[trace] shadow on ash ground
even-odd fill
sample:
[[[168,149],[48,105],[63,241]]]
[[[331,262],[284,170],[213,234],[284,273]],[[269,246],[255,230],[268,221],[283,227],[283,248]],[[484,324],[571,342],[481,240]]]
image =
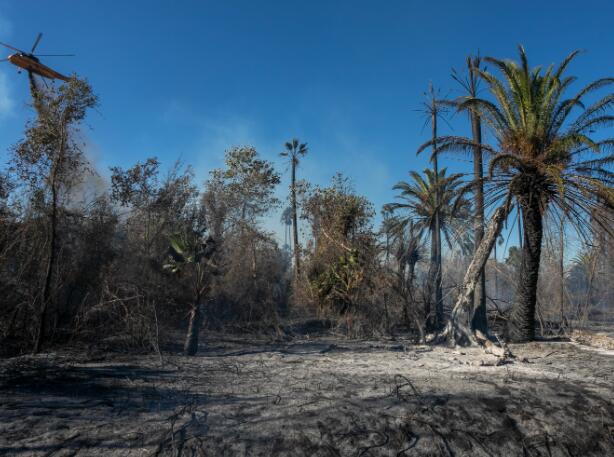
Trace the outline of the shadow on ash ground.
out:
[[[157,357],[105,355],[95,360],[82,355],[59,353],[0,360],[0,455],[31,456],[194,456],[465,456],[614,456],[614,353],[561,342],[537,343],[511,347],[521,361],[502,366],[478,366],[487,356],[475,349],[454,350],[438,347],[413,346],[402,342],[357,342],[329,339],[307,340],[281,344],[209,336],[198,357],[165,356],[162,363]]]

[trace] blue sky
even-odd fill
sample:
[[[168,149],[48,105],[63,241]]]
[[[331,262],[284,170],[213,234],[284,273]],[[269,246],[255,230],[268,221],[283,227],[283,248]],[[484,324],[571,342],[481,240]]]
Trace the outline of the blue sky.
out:
[[[179,158],[194,166],[199,179],[204,179],[211,168],[221,166],[224,150],[233,145],[253,144],[263,156],[278,163],[280,171],[287,171],[278,156],[284,142],[295,136],[309,143],[311,151],[301,166],[300,177],[324,185],[337,170],[352,178],[357,191],[369,197],[378,209],[393,198],[392,184],[406,177],[408,169],[424,169],[427,158],[414,156],[416,148],[429,136],[422,115],[417,111],[430,80],[445,94],[456,95],[457,88],[449,76],[451,67],[462,68],[466,56],[479,50],[481,54],[516,58],[516,44],[523,43],[533,65],[559,62],[571,49],[586,49],[570,70],[583,82],[612,73],[614,50],[611,25],[614,20],[614,3],[610,1],[408,1],[184,1],[145,1],[103,2],[90,0],[0,1],[0,40],[28,50],[38,31],[45,33],[38,52],[78,54],[73,58],[45,60],[59,71],[87,77],[102,101],[99,109],[88,117],[88,152],[103,176],[111,165],[128,166],[155,154],[167,166]],[[0,160],[6,163],[8,147],[19,139],[28,114],[27,78],[5,62],[0,68]],[[457,115],[441,133],[465,133],[465,118]],[[469,163],[446,158],[446,165],[458,172],[468,170]],[[276,229],[277,215],[267,225]]]

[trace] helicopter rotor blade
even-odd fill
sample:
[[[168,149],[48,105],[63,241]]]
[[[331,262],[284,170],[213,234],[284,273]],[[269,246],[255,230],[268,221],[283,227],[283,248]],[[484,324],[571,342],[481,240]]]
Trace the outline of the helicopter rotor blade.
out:
[[[30,52],[30,53],[34,53],[35,48],[36,48],[40,41],[42,37],[42,33],[39,33],[34,43]]]
[[[4,46],[10,49],[21,53],[25,53],[25,52],[12,46],[5,43],[0,42],[0,45]]]
[[[76,55],[74,54],[33,54],[34,56],[39,57],[73,57]]]

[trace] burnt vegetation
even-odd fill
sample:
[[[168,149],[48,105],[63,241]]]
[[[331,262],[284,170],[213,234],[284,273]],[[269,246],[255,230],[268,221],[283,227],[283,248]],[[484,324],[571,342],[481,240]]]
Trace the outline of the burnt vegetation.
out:
[[[396,200],[378,209],[340,172],[326,186],[312,184],[301,175],[301,164],[319,153],[296,138],[280,144],[279,163],[266,160],[250,145],[227,149],[224,164],[199,183],[191,166],[162,164],[153,156],[126,168],[112,167],[105,181],[87,160],[83,127],[88,113],[99,105],[93,87],[77,76],[56,87],[41,87],[32,81],[32,116],[0,177],[0,354],[10,359],[3,365],[2,389],[23,394],[25,403],[3,403],[4,412],[33,407],[34,392],[59,397],[70,387],[83,402],[65,408],[87,408],[101,417],[107,407],[128,424],[128,409],[165,412],[162,433],[132,430],[125,451],[146,455],[175,455],[200,449],[231,454],[243,452],[203,411],[207,403],[238,395],[221,378],[240,389],[257,389],[252,403],[225,416],[213,405],[209,411],[228,427],[241,427],[268,405],[316,405],[306,417],[316,417],[319,436],[297,433],[291,440],[267,443],[269,455],[300,449],[295,455],[344,455],[350,449],[367,456],[394,449],[395,455],[458,455],[459,450],[478,455],[497,455],[497,441],[512,455],[603,455],[612,449],[613,410],[609,391],[594,373],[599,389],[566,380],[561,391],[579,404],[554,405],[517,383],[531,378],[529,367],[516,376],[497,371],[491,383],[498,383],[476,410],[469,409],[471,393],[458,388],[448,395],[428,386],[427,371],[445,369],[451,346],[478,346],[467,350],[479,366],[517,365],[550,356],[547,344],[508,346],[546,339],[568,340],[614,321],[614,199],[613,78],[603,78],[576,89],[569,68],[577,53],[570,54],[559,66],[531,68],[522,47],[517,60],[468,58],[466,68],[452,73],[462,92],[443,100],[431,86],[424,104],[432,135],[416,152],[430,154],[430,169],[409,171],[408,180],[395,184]],[[397,350],[429,367],[416,371],[420,386],[403,375],[377,374],[364,367],[356,379],[332,371],[348,366],[339,354],[356,354],[384,348],[383,361],[398,370],[389,353]],[[513,418],[531,398],[562,421],[578,410],[594,431],[580,443],[564,439],[571,426],[554,431],[542,422],[530,433]],[[387,411],[371,421],[357,404],[346,405],[351,421],[340,423],[322,399],[332,400],[336,385],[356,383],[357,402],[367,397],[363,380],[379,393],[372,407]],[[44,453],[64,449],[110,452],[108,435],[88,444],[82,431],[38,448],[26,443],[14,448],[3,442],[0,452]],[[286,358],[315,366],[303,391],[274,377],[284,371],[273,362]],[[443,135],[442,117],[454,113],[465,114],[471,137]],[[284,245],[265,223],[286,206],[282,222],[288,228]],[[473,164],[472,173],[455,172],[445,158],[464,152]],[[83,365],[110,357],[122,357],[120,365],[100,369]],[[542,392],[555,391],[554,372],[539,377]],[[291,173],[286,202],[279,198],[282,170]],[[266,418],[266,433],[284,421],[279,410]],[[125,377],[139,379],[148,386],[115,384]],[[601,424],[581,404],[583,397],[601,416]],[[510,232],[518,233],[518,246],[507,246]],[[488,376],[479,374],[477,383],[487,392]],[[43,362],[31,353],[56,354]],[[464,365],[462,352],[449,363]],[[137,389],[143,397],[139,406],[132,396]],[[215,430],[216,441],[207,440],[209,427]],[[127,361],[140,359],[145,365],[132,367]],[[305,338],[325,339],[310,347]],[[270,353],[266,362],[253,354]],[[379,359],[366,357],[376,370]],[[454,428],[465,420],[475,425]],[[432,447],[421,447],[427,435]],[[314,354],[331,358],[316,362]],[[250,338],[235,348],[238,338]]]

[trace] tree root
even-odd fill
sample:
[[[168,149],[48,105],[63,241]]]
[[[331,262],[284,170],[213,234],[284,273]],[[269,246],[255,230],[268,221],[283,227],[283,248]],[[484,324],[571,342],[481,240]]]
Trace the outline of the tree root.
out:
[[[486,354],[492,355],[498,358],[497,365],[505,363],[509,363],[515,358],[508,346],[495,335],[494,339],[486,335],[479,330],[471,331],[469,327],[457,322],[455,325],[452,319],[441,332],[427,338],[427,342],[431,344],[445,344],[451,347],[459,346],[464,347],[476,346],[482,348]]]

